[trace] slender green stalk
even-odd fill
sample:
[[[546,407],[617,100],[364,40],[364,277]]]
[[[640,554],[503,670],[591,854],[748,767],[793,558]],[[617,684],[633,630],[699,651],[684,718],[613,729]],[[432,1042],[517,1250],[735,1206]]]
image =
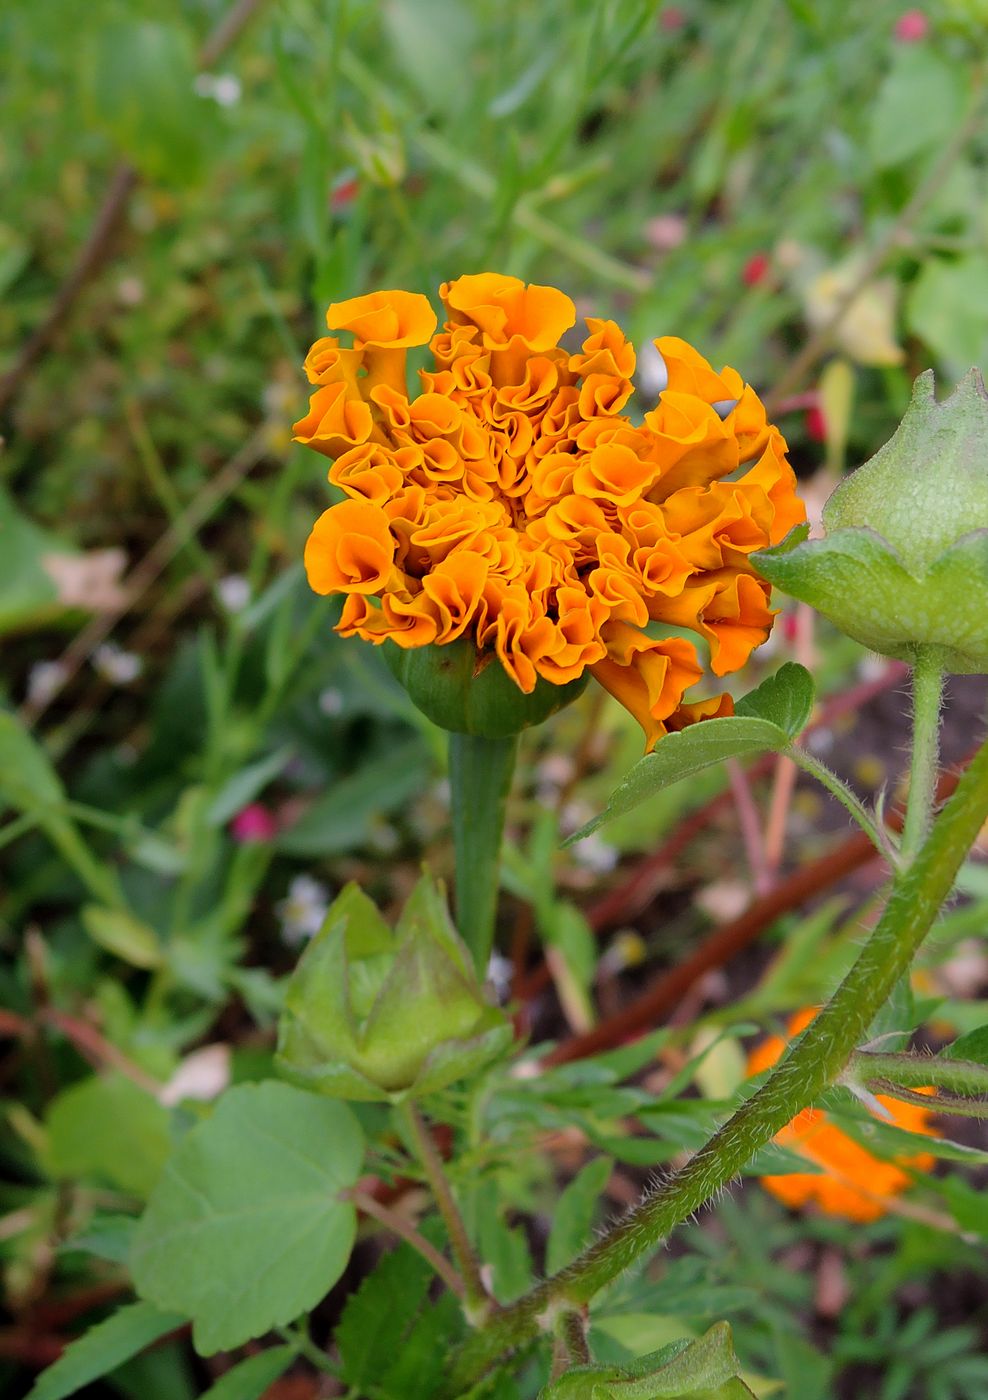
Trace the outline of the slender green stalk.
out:
[[[860,1050],[851,1059],[844,1082],[849,1085],[861,1084],[873,1089],[878,1081],[882,1081],[882,1091],[896,1092],[901,1085],[908,1089],[922,1088],[946,1089],[947,1093],[970,1093],[974,1095],[988,1095],[988,1064],[978,1064],[971,1060],[948,1060],[926,1054],[876,1054],[869,1050]]]
[[[931,648],[918,648],[913,671],[914,712],[913,717],[913,745],[908,804],[900,849],[902,861],[907,864],[911,861],[928,833],[932,819],[939,759],[939,722],[944,679],[944,667],[937,651]]]
[[[796,1041],[762,1088],[738,1109],[686,1166],[566,1268],[499,1313],[464,1345],[452,1380],[462,1388],[484,1373],[498,1356],[536,1336],[559,1311],[585,1303],[704,1204],[739,1173],[753,1155],[842,1074],[873,1019],[908,966],[950,892],[958,870],[988,815],[988,743],[984,744],[968,769],[930,836],[909,867],[897,875],[886,909],[859,957],[829,1003]]]
[[[834,773],[805,749],[793,745],[785,752],[804,771],[814,777],[842,804],[852,817],[867,834],[881,854],[889,858],[893,851],[891,840],[881,828],[855,793]]]
[[[456,923],[461,936],[470,949],[479,975],[484,977],[492,948],[499,881],[499,857],[508,795],[515,764],[518,738],[492,739],[451,732],[449,742],[449,767],[456,876],[455,887]]]
[[[462,1281],[462,1288],[453,1288],[463,1299],[465,1315],[476,1325],[483,1321],[491,1312],[491,1300],[483,1284],[478,1263],[429,1128],[412,1102],[404,1101],[401,1111],[415,1146],[416,1153],[434,1197],[437,1208],[445,1226]]]

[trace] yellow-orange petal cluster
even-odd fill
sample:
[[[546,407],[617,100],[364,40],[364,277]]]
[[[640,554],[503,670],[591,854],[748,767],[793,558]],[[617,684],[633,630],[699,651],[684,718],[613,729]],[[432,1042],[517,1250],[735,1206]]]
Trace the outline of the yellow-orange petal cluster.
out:
[[[329,306],[328,329],[352,335],[352,346],[325,336],[310,351],[304,368],[315,387],[308,413],[294,425],[295,439],[334,459],[328,478],[347,498],[321,515],[305,548],[307,576],[317,593],[346,595],[339,631],[413,648],[468,636],[480,651],[493,653],[523,692],[531,693],[539,677],[562,686],[589,671],[640,720],[649,749],[667,731],[730,709],[729,696],[684,705],[683,695],[703,674],[695,646],[679,636],[656,635],[662,628],[691,630],[708,642],[712,672],[720,677],[740,667],[772,626],[768,586],[748,563],[752,551],[780,541],[804,516],[782,438],[754,393],[732,369],[717,372],[682,339],[657,339],[669,379],[656,404],[638,424],[623,412],[633,392],[635,351],[614,321],[589,318],[581,350],[572,354],[558,343],[577,320],[573,302],[560,290],[489,273],[460,277],[439,289],[447,317],[442,328],[424,295],[384,290]],[[428,344],[431,358],[412,394],[406,380],[407,351]]]
[[[835,1125],[819,1110],[808,1106],[776,1136],[776,1142],[803,1157],[814,1166],[815,1171],[761,1177],[762,1186],[793,1210],[811,1204],[829,1215],[865,1224],[883,1216],[890,1201],[912,1184],[906,1168],[919,1172],[931,1170],[935,1159],[925,1152],[887,1162],[873,1155]],[[895,1126],[913,1133],[930,1135],[934,1131],[929,1110],[880,1095],[876,1096]],[[788,1041],[781,1037],[769,1037],[749,1055],[748,1070],[752,1076],[771,1067],[779,1060]],[[789,1039],[802,1032],[817,1013],[808,1008],[791,1018],[788,1027]]]

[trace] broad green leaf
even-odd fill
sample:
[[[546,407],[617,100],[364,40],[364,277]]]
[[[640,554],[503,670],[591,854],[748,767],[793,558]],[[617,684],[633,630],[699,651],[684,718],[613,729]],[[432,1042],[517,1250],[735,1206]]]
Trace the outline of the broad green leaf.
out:
[[[181,1314],[161,1311],[151,1303],[144,1301],[125,1306],[103,1322],[97,1324],[69,1345],[61,1357],[39,1376],[26,1400],[62,1400],[73,1395],[94,1380],[104,1376],[166,1334],[182,1326],[186,1319]]]
[[[297,1355],[297,1349],[291,1344],[269,1348],[240,1362],[223,1375],[214,1385],[202,1393],[200,1400],[259,1400],[276,1380],[287,1370]]]
[[[563,1191],[554,1209],[546,1254],[546,1271],[551,1274],[568,1265],[588,1241],[599,1202],[612,1170],[613,1162],[607,1157],[599,1157],[585,1165]]]
[[[963,1060],[988,1065],[988,1025],[977,1028],[960,1037],[956,1041],[939,1052],[942,1057],[954,1060]]]
[[[871,110],[871,123],[868,142],[871,155],[879,170],[887,169],[940,146],[947,140],[960,120],[965,99],[961,68],[940,56],[930,44],[898,45],[893,64],[881,85]]]
[[[122,1074],[115,1073],[102,1077],[94,1076],[65,1090],[52,1102],[47,1117],[49,1171],[59,1179],[95,1178],[146,1199],[157,1182],[171,1150],[170,1113],[154,1097]]]
[[[352,1389],[364,1391],[379,1383],[401,1348],[405,1334],[426,1297],[432,1274],[425,1260],[407,1245],[402,1245],[381,1257],[373,1271],[347,1299],[334,1338],[341,1354],[343,1378]]]
[[[766,720],[776,725],[793,739],[801,733],[811,714],[815,692],[813,680],[808,670],[799,664],[790,662],[784,664],[754,690],[737,701],[735,708],[736,715]]]
[[[148,925],[125,910],[108,908],[95,905],[86,905],[81,912],[82,923],[90,937],[100,946],[133,966],[144,969],[153,969],[162,965],[163,955],[156,932]]]
[[[203,1354],[230,1349],[290,1321],[317,1304],[342,1273],[352,1249],[356,1226],[356,1211],[339,1193],[356,1182],[363,1161],[363,1139],[359,1124],[347,1105],[271,1081],[234,1088],[221,1099],[212,1117],[189,1132],[170,1159],[138,1228],[130,1261],[138,1292],[163,1307],[179,1308],[193,1319],[195,1346]]]

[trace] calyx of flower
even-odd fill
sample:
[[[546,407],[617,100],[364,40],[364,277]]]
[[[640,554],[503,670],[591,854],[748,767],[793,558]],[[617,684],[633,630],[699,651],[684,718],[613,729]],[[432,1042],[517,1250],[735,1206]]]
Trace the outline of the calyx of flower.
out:
[[[891,441],[835,489],[823,512],[824,538],[807,541],[804,528],[794,531],[780,545],[752,554],[752,562],[766,578],[793,596],[811,604],[848,634],[878,653],[911,661],[920,647],[936,653],[945,669],[959,674],[988,671],[988,396],[980,371],[972,370],[947,400],[936,402],[932,370],[916,379],[911,404]]]
[[[511,1028],[500,1011],[488,1004],[474,972],[470,956],[451,923],[441,887],[427,874],[418,882],[393,931],[357,884],[347,885],[328,910],[324,925],[307,948],[289,982],[279,1029],[278,1064],[282,1074],[306,1088],[344,1099],[397,1101],[437,1090],[474,1072],[498,1054],[511,1039]]]
[[[531,693],[525,694],[506,672],[494,652],[480,653],[470,639],[462,638],[451,643],[406,650],[389,641],[381,648],[387,664],[419,709],[438,726],[450,731],[491,739],[508,738],[544,720],[580,696],[586,688],[591,672],[561,686],[539,677]]]

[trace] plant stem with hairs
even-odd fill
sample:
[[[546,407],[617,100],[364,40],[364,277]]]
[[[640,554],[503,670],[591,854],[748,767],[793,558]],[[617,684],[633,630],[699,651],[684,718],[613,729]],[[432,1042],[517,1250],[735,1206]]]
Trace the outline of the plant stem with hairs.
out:
[[[763,1086],[741,1106],[684,1167],[567,1267],[491,1318],[462,1348],[452,1380],[462,1388],[477,1379],[504,1353],[553,1328],[559,1314],[580,1307],[637,1260],[657,1247],[676,1226],[691,1216],[744,1168],[752,1156],[844,1073],[876,1015],[911,962],[953,886],[956,875],[988,815],[988,745],[984,743],[933,828],[908,865],[897,872],[884,913],[857,960],[829,1002],[797,1040]],[[935,742],[927,727],[938,723],[938,708],[919,700],[915,712],[914,749],[928,754]],[[924,783],[915,784],[909,798],[929,809],[929,794]]]

